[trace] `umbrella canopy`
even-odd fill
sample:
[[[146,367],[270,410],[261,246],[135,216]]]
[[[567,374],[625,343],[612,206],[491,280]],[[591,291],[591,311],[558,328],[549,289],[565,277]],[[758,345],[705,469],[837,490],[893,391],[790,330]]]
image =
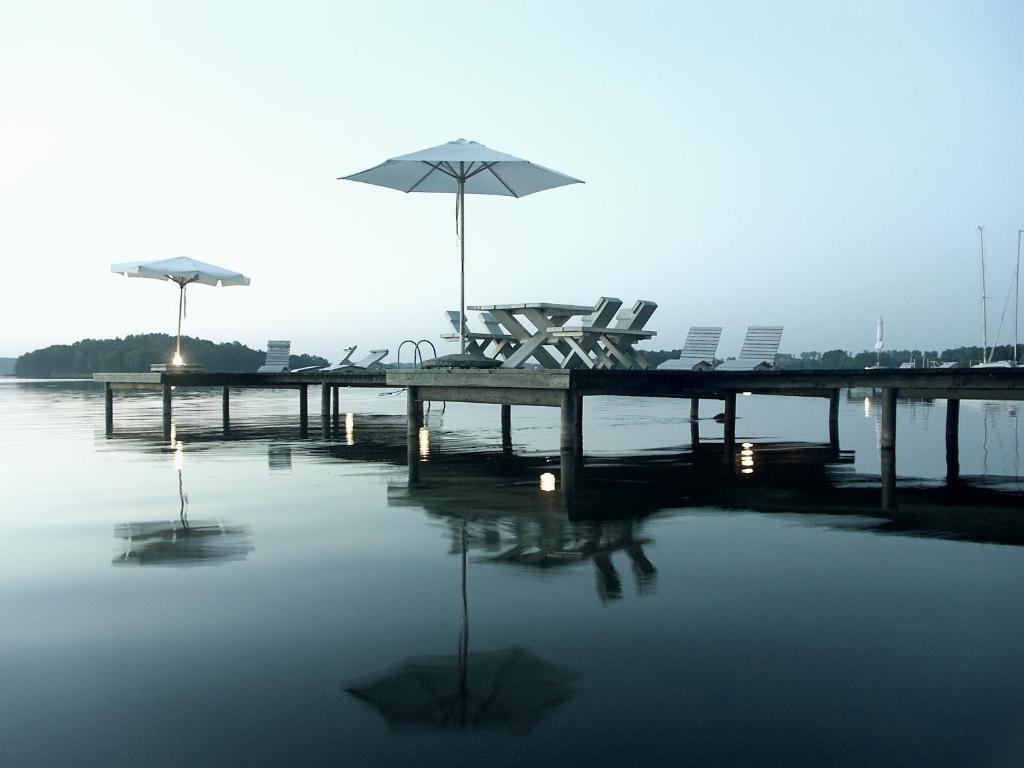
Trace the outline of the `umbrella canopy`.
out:
[[[173,363],[180,366],[182,362],[180,352],[181,323],[185,308],[185,287],[192,283],[198,283],[215,286],[246,286],[250,284],[250,279],[240,273],[185,257],[178,257],[169,259],[116,263],[111,265],[111,271],[130,277],[138,277],[174,281],[180,288],[176,351]]]
[[[573,695],[571,684],[577,675],[563,668],[547,663],[526,649],[516,647],[499,651],[452,656],[420,657],[411,658],[393,670],[367,682],[347,687],[346,691],[376,708],[392,727],[422,727],[444,729],[503,729],[522,733],[532,728],[550,711]]]
[[[338,178],[382,186],[407,192],[455,193],[460,245],[460,318],[461,354],[465,354],[466,341],[464,324],[465,306],[465,193],[518,197],[583,181],[505,153],[499,152],[477,142],[460,139],[438,146],[393,158],[368,170]]]

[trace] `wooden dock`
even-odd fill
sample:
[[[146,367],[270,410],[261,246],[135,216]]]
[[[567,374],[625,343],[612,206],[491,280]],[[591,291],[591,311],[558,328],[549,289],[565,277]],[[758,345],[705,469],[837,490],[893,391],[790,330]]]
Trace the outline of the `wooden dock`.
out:
[[[310,386],[321,387],[321,418],[325,424],[338,412],[338,390],[342,387],[401,387],[407,390],[407,430],[411,472],[423,417],[423,402],[438,401],[501,404],[502,444],[511,444],[511,405],[559,407],[563,487],[572,487],[574,468],[583,454],[583,406],[586,396],[616,396],[678,398],[691,400],[691,440],[699,442],[697,417],[700,399],[723,401],[724,455],[731,462],[736,454],[735,426],[737,394],[825,398],[830,402],[828,421],[829,442],[839,450],[838,416],[840,391],[861,387],[878,391],[882,402],[881,456],[883,509],[895,507],[896,397],[944,399],[948,401],[946,428],[947,478],[954,482],[959,476],[958,429],[960,400],[1024,400],[1024,369],[992,368],[987,369],[925,369],[721,371],[638,371],[455,369],[392,369],[370,373],[218,373],[196,372],[96,373],[93,379],[105,385],[107,430],[113,429],[113,391],[120,389],[144,389],[162,391],[165,432],[170,429],[173,390],[178,387],[222,388],[224,426],[230,421],[230,389],[267,388],[291,388],[299,390],[301,428],[305,431],[308,419],[307,393]]]

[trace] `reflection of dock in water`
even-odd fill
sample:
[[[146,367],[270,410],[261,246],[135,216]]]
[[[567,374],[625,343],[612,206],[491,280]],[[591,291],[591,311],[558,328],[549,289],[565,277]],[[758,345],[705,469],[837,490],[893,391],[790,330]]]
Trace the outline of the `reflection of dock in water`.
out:
[[[219,520],[200,520],[189,522],[186,518],[182,520],[159,522],[132,522],[115,526],[115,537],[120,540],[123,550],[112,562],[116,565],[139,565],[190,566],[244,560],[253,549],[248,526],[231,525]]]

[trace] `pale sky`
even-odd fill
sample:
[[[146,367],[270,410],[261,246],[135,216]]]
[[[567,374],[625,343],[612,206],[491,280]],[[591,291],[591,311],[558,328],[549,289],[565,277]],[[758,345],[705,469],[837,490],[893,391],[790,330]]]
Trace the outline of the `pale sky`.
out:
[[[398,192],[334,179],[395,157],[463,136],[587,181],[523,198],[467,197],[467,302],[593,302],[602,295],[656,300],[653,348],[680,347],[688,325],[724,325],[720,354],[735,354],[749,324],[784,324],[783,351],[871,348],[881,314],[888,348],[934,348],[981,343],[981,318],[976,226],[986,226],[991,341],[1012,282],[1018,231],[1024,223],[1024,2],[565,3],[516,2],[61,2],[0,0],[0,243],[5,295],[0,307],[0,357],[52,344],[146,332],[174,332],[178,294],[173,284],[111,275],[111,262],[186,256],[238,270],[252,277],[250,288],[192,288],[185,333],[262,348],[268,338],[291,338],[293,351],[335,356],[346,345],[395,348],[403,338],[431,338],[446,354],[444,310],[458,307],[458,258],[453,197]],[[999,342],[1013,341],[1011,305]]]

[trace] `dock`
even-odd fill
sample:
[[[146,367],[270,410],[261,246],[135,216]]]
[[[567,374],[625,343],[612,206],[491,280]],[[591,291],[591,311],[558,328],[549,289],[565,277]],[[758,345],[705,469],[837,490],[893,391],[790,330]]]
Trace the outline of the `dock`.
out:
[[[145,389],[162,391],[165,432],[170,430],[173,392],[176,387],[222,388],[224,427],[230,420],[230,389],[291,388],[299,390],[300,426],[305,432],[308,420],[308,387],[321,387],[321,420],[325,424],[338,413],[338,390],[342,387],[393,387],[406,389],[408,451],[413,466],[423,420],[423,403],[437,401],[500,404],[502,445],[511,445],[511,406],[543,406],[560,408],[560,445],[563,487],[573,487],[574,468],[583,457],[583,409],[587,396],[615,396],[690,399],[691,439],[695,446],[700,440],[697,418],[700,400],[715,400],[723,402],[723,459],[732,463],[737,455],[735,429],[737,394],[825,398],[829,400],[828,442],[839,451],[839,398],[843,389],[864,388],[879,392],[882,407],[880,449],[882,474],[881,505],[885,510],[896,507],[896,398],[944,399],[948,402],[945,432],[947,479],[954,483],[959,476],[959,405],[961,400],[1024,401],[1024,369],[989,368],[985,369],[908,369],[721,371],[628,371],[520,369],[391,369],[367,373],[225,373],[200,372],[94,373],[94,380],[105,385],[107,430],[113,429],[113,393],[120,389]]]

